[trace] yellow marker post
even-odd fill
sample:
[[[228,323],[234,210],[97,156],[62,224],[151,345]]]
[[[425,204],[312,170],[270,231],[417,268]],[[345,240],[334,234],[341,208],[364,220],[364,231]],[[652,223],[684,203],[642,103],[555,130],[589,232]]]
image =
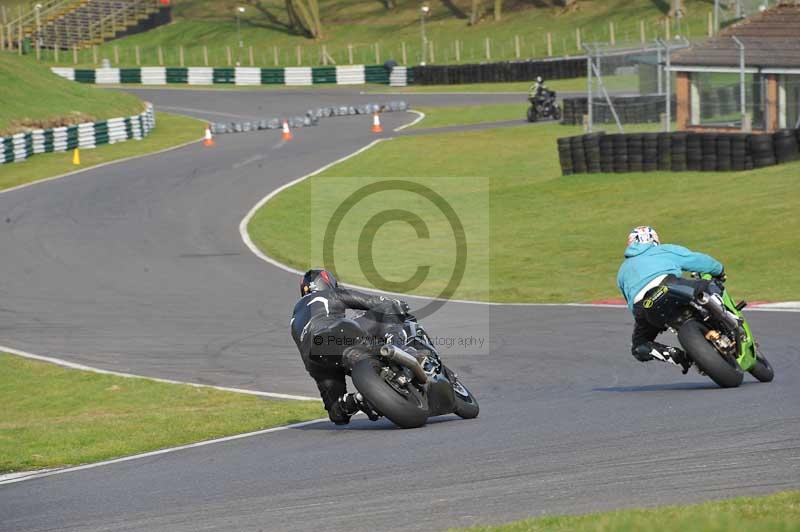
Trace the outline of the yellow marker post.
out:
[[[80,157],[79,148],[75,148],[73,152],[73,157],[72,161],[73,165],[80,165]]]

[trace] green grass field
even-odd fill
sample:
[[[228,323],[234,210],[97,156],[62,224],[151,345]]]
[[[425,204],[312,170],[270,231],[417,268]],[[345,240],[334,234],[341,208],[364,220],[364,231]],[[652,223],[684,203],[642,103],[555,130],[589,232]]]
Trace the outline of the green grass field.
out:
[[[739,173],[666,172],[561,176],[556,151],[556,138],[581,133],[578,127],[543,125],[399,138],[381,144],[279,194],[255,215],[248,227],[252,238],[267,254],[300,270],[322,262],[320,234],[331,213],[313,199],[317,192],[335,205],[356,185],[367,185],[383,178],[409,178],[440,186],[445,196],[468,228],[479,230],[485,220],[491,220],[489,236],[478,235],[468,246],[472,276],[468,274],[452,297],[509,302],[583,302],[618,296],[615,279],[629,229],[646,223],[657,227],[664,241],[679,243],[714,255],[726,265],[731,293],[738,298],[781,301],[798,298],[800,278],[786,274],[794,269],[790,250],[800,247],[800,221],[795,214],[797,199],[800,195],[800,162]],[[372,252],[376,264],[358,264],[371,250],[358,246],[359,236],[373,210],[421,205],[424,217],[432,210],[402,194],[384,196],[362,206],[362,216],[345,218],[336,239],[336,270],[345,281],[359,285],[375,285],[367,279],[377,270],[394,282],[411,277],[419,263],[434,262],[426,281],[407,292],[430,295],[439,293],[455,267],[453,233],[447,227],[422,239],[405,222],[379,228]],[[343,182],[340,191],[325,184]],[[455,183],[442,177],[461,177]]]
[[[64,79],[50,72],[49,68],[36,63],[34,59],[25,56],[21,57],[7,53],[0,53],[0,136],[40,127],[51,127],[82,122],[133,115],[143,111],[143,103],[134,96],[118,92],[103,91],[91,86],[75,83]]]
[[[87,463],[318,418],[326,417],[321,402],[268,400],[254,396],[197,387],[161,383],[146,379],[125,378],[62,368],[54,365],[0,353],[0,401],[3,405],[3,415],[0,421],[0,473]]]
[[[685,506],[669,506],[661,508],[622,510],[584,515],[535,518],[503,525],[477,527],[465,529],[470,532],[558,532],[563,531],[582,532],[787,532],[800,530],[800,491],[789,491],[761,497],[745,497]]]
[[[102,145],[94,149],[80,150],[81,166],[72,165],[72,151],[65,152],[38,154],[22,162],[0,165],[0,190],[39,180],[104,163],[157,151],[201,139],[206,122],[183,116],[156,112],[156,128],[146,137],[140,141],[132,140],[111,145]]]
[[[208,45],[210,64],[219,66],[227,64],[226,46],[231,47],[232,60],[249,65],[249,45],[254,47],[254,59],[257,66],[273,66],[276,46],[279,66],[297,65],[297,46],[301,47],[301,64],[320,64],[321,44],[339,65],[350,63],[348,44],[353,46],[353,62],[357,64],[380,63],[391,56],[400,62],[402,55],[401,46],[405,43],[408,62],[415,65],[419,60],[421,46],[419,1],[413,0],[397,0],[397,8],[389,11],[377,0],[319,0],[324,37],[317,42],[286,31],[283,0],[260,0],[259,5],[272,8],[278,20],[272,21],[259,9],[247,3],[234,0],[173,0],[174,23],[148,32],[123,38],[101,46],[99,57],[114,58],[113,47],[117,45],[121,65],[135,64],[134,46],[139,46],[142,64],[158,65],[157,47],[161,45],[165,64],[178,65],[179,59],[178,46],[184,46],[186,65],[202,65],[202,45]],[[664,35],[664,18],[668,3],[637,0],[581,1],[575,11],[565,12],[553,2],[532,3],[523,1],[505,0],[505,12],[499,22],[490,14],[474,26],[468,26],[469,0],[455,0],[448,2],[430,2],[432,10],[426,22],[428,40],[434,43],[434,59],[428,63],[456,63],[455,40],[461,41],[460,62],[487,61],[485,38],[491,38],[490,55],[492,60],[516,58],[515,35],[519,37],[520,57],[543,57],[547,55],[547,32],[552,34],[553,56],[582,54],[577,44],[575,29],[581,28],[583,41],[609,41],[610,35],[609,22],[614,22],[616,42],[640,40],[639,21],[645,21],[646,39]],[[704,35],[709,4],[701,0],[686,0],[687,15],[681,27],[674,26],[671,32],[697,37]],[[237,29],[236,6],[246,7],[241,19],[241,50]],[[86,51],[78,58],[81,64],[92,63],[92,51]],[[71,63],[71,54],[61,53],[61,63]]]
[[[524,119],[528,105],[522,97],[519,104],[494,104],[482,106],[425,107],[414,107],[415,110],[425,113],[426,117],[420,122],[408,129],[422,129],[460,125],[465,125],[488,122],[519,119]]]

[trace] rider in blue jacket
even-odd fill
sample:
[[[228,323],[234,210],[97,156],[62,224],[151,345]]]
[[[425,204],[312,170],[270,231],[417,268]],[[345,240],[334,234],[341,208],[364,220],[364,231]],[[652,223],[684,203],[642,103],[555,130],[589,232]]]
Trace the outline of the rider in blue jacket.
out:
[[[654,359],[681,365],[685,374],[692,363],[682,350],[653,341],[663,329],[648,320],[648,312],[641,302],[661,285],[680,284],[691,286],[697,292],[714,290],[713,285],[709,285],[709,281],[684,279],[680,276],[685,272],[707,273],[724,280],[724,269],[721,263],[708,255],[692,251],[682,246],[667,244],[661,245],[658,235],[652,227],[640,226],[633,229],[628,236],[628,245],[625,251],[625,260],[620,267],[617,278],[617,284],[635,318],[634,330],[632,337],[632,355],[642,362]]]

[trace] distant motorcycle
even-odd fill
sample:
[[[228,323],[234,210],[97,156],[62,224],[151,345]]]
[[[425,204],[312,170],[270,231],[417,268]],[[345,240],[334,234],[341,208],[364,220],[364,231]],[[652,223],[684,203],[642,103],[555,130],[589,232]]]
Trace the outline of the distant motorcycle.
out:
[[[535,122],[541,119],[548,118],[558,121],[561,117],[561,109],[556,103],[556,92],[548,89],[543,89],[537,95],[529,97],[528,100],[531,104],[527,112],[527,118],[529,122]]]
[[[355,364],[351,371],[351,377],[355,387],[374,410],[402,428],[413,428],[423,426],[429,417],[453,413],[465,419],[475,418],[479,412],[479,406],[475,397],[460,381],[456,373],[442,363],[436,350],[424,329],[414,318],[410,317],[405,320],[403,327],[405,341],[403,345],[385,344]]]
[[[771,382],[774,376],[773,368],[761,352],[748,324],[741,311],[747,304],[743,301],[736,305],[721,282],[704,275],[703,277],[714,283],[721,293],[705,293],[695,294],[692,287],[681,285],[664,285],[642,302],[649,311],[648,315],[677,333],[679,342],[701,373],[707,376],[721,387],[737,387],[742,383],[744,371],[748,371],[760,382]]]

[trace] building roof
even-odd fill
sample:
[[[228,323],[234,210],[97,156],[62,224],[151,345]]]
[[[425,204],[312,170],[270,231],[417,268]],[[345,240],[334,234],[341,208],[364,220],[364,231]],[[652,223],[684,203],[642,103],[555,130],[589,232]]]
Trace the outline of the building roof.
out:
[[[672,65],[731,67],[739,67],[740,49],[732,37],[737,37],[745,46],[745,62],[747,67],[761,67],[800,68],[800,5],[792,5],[782,4],[759,13],[725,29],[717,36],[673,54],[671,58]]]

